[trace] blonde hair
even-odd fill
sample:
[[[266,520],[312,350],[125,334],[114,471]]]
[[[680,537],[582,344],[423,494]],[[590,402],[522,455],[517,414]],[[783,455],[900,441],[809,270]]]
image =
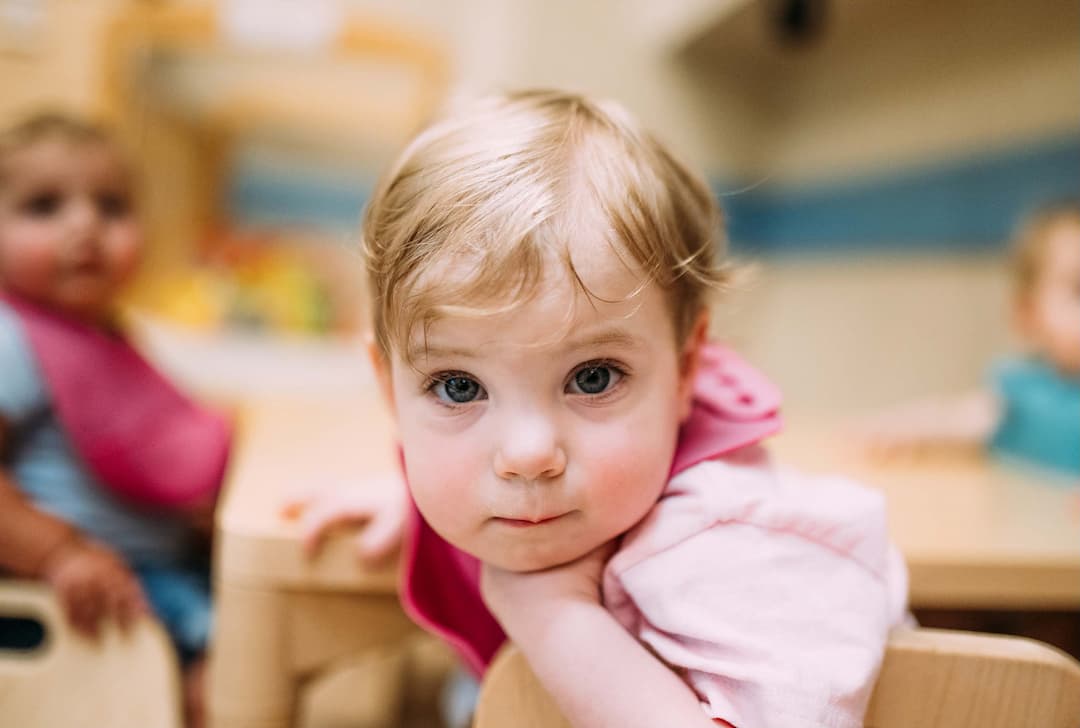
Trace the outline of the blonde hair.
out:
[[[608,243],[628,269],[632,260],[646,276],[631,297],[652,280],[666,295],[678,343],[683,343],[712,291],[726,281],[726,269],[720,265],[720,213],[706,184],[680,163],[621,106],[571,93],[539,90],[491,97],[426,129],[408,146],[380,184],[366,211],[362,232],[376,343],[385,354],[396,349],[408,359],[407,340],[418,324],[425,327],[443,315],[481,315],[512,310],[533,295],[550,260],[559,259],[579,289],[599,301],[577,274],[567,246],[566,228],[598,216],[610,233]],[[483,306],[494,301],[509,302],[496,308]],[[454,275],[436,275],[435,270],[453,271]]]
[[[1080,226],[1080,201],[1066,201],[1042,207],[1023,222],[1013,244],[1012,263],[1015,293],[1020,300],[1030,294],[1039,280],[1045,259],[1047,245],[1053,234],[1060,226],[1069,224]]]

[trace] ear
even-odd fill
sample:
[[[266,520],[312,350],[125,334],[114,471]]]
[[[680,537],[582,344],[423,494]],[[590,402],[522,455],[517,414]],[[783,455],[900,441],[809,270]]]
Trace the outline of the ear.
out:
[[[701,352],[707,341],[710,317],[707,310],[703,310],[698,316],[687,338],[679,358],[679,376],[678,389],[680,422],[685,421],[689,416],[692,408],[694,383],[700,364]]]
[[[374,373],[377,385],[384,402],[392,416],[396,417],[392,382],[391,365],[386,356],[376,342],[373,334],[367,333],[365,337],[365,344],[370,364]]]

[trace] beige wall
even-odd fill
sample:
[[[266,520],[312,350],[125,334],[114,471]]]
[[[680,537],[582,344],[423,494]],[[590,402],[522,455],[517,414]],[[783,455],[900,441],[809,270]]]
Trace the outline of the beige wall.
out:
[[[924,256],[895,259],[772,261],[758,265],[715,310],[714,332],[744,353],[780,384],[788,404],[796,411],[829,412],[864,411],[918,397],[964,391],[980,385],[993,358],[1011,350],[1008,275],[1002,260],[986,258]]]
[[[525,86],[559,86],[617,98],[631,109],[687,159],[703,167],[711,167],[714,159],[741,160],[747,148],[746,140],[752,131],[740,98],[725,80],[710,78],[705,93],[694,72],[644,32],[641,8],[623,0],[514,0],[462,0],[450,4],[424,0],[393,3],[388,0],[348,0],[353,7],[414,23],[441,36],[447,44],[455,77],[453,95],[466,96]]]
[[[917,2],[905,6],[925,9],[937,41],[912,44],[901,26],[887,27],[850,48],[790,67],[767,88],[753,74],[753,53],[737,53],[720,63],[724,28],[706,33],[705,49],[678,46],[695,32],[683,25],[674,47],[653,29],[656,5],[649,2],[549,0],[463,0],[459,2],[350,0],[360,11],[412,24],[445,40],[456,76],[454,93],[467,94],[526,84],[563,85],[621,98],[694,164],[716,171],[795,178],[976,149],[1075,128],[1080,107],[1080,22],[1047,22],[1064,8],[1075,14],[1072,0]],[[922,258],[895,260],[773,262],[717,310],[717,330],[782,383],[794,408],[870,408],[924,393],[947,391],[977,384],[990,358],[1007,347],[1007,285],[997,260]],[[92,109],[100,81],[100,28],[120,0],[48,0],[49,19],[36,54],[26,57],[0,56],[0,116],[44,101]],[[180,184],[194,150],[162,121],[147,130],[146,147],[157,150],[150,200],[170,249],[181,247],[193,201]],[[704,0],[694,0],[696,22],[708,26],[717,17]],[[716,2],[734,14],[749,4]],[[967,27],[966,34],[948,35],[953,27]],[[986,12],[968,17],[973,6]]]
[[[39,34],[26,51],[0,53],[0,121],[6,124],[12,117],[42,106],[60,107],[83,112],[93,112],[101,97],[101,58],[104,27],[114,12],[124,4],[124,0],[42,0],[46,10]]]
[[[745,3],[705,25],[704,36],[687,41],[690,65],[739,84],[759,133],[757,154],[751,165],[774,181],[828,176],[957,155],[962,156],[1043,137],[1080,131],[1080,5],[1072,0],[949,0],[913,0],[901,3],[835,0],[829,4],[829,21],[822,41],[803,49],[785,49],[766,32],[761,3]]]
[[[516,0],[462,0],[450,4],[431,0],[345,0],[351,7],[371,16],[413,25],[447,44],[457,93],[468,94],[521,85],[567,86],[622,99],[688,159],[716,173],[747,178],[796,179],[971,152],[1080,128],[1080,5],[1070,0],[955,0],[951,2],[869,3],[847,0],[833,2],[833,27],[820,47],[793,54],[780,51],[762,33],[761,4],[744,0],[675,0],[665,3],[618,0]],[[0,117],[44,103],[92,109],[100,86],[101,27],[123,0],[45,0],[47,17],[38,50],[30,56],[0,55]]]

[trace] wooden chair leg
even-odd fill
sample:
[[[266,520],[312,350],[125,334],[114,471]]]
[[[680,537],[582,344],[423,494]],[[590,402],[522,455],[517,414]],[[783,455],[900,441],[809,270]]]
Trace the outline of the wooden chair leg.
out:
[[[288,596],[284,593],[219,583],[216,593],[216,612],[215,635],[210,655],[207,715],[209,728],[292,728],[296,714],[298,686],[292,669],[289,651]]]

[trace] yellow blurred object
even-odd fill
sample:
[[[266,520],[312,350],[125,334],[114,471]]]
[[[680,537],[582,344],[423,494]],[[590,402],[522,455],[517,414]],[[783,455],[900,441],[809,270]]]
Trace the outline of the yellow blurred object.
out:
[[[220,275],[208,270],[192,269],[154,281],[149,308],[177,323],[200,329],[210,329],[219,327],[224,319],[225,301],[226,296]]]
[[[239,239],[216,247],[217,255],[205,264],[155,276],[142,287],[142,294],[135,297],[148,309],[175,323],[203,330],[232,328],[279,333],[322,335],[352,330],[356,322],[350,310],[356,294],[319,269],[314,260],[318,251],[305,255],[303,246],[292,246],[275,241]]]

